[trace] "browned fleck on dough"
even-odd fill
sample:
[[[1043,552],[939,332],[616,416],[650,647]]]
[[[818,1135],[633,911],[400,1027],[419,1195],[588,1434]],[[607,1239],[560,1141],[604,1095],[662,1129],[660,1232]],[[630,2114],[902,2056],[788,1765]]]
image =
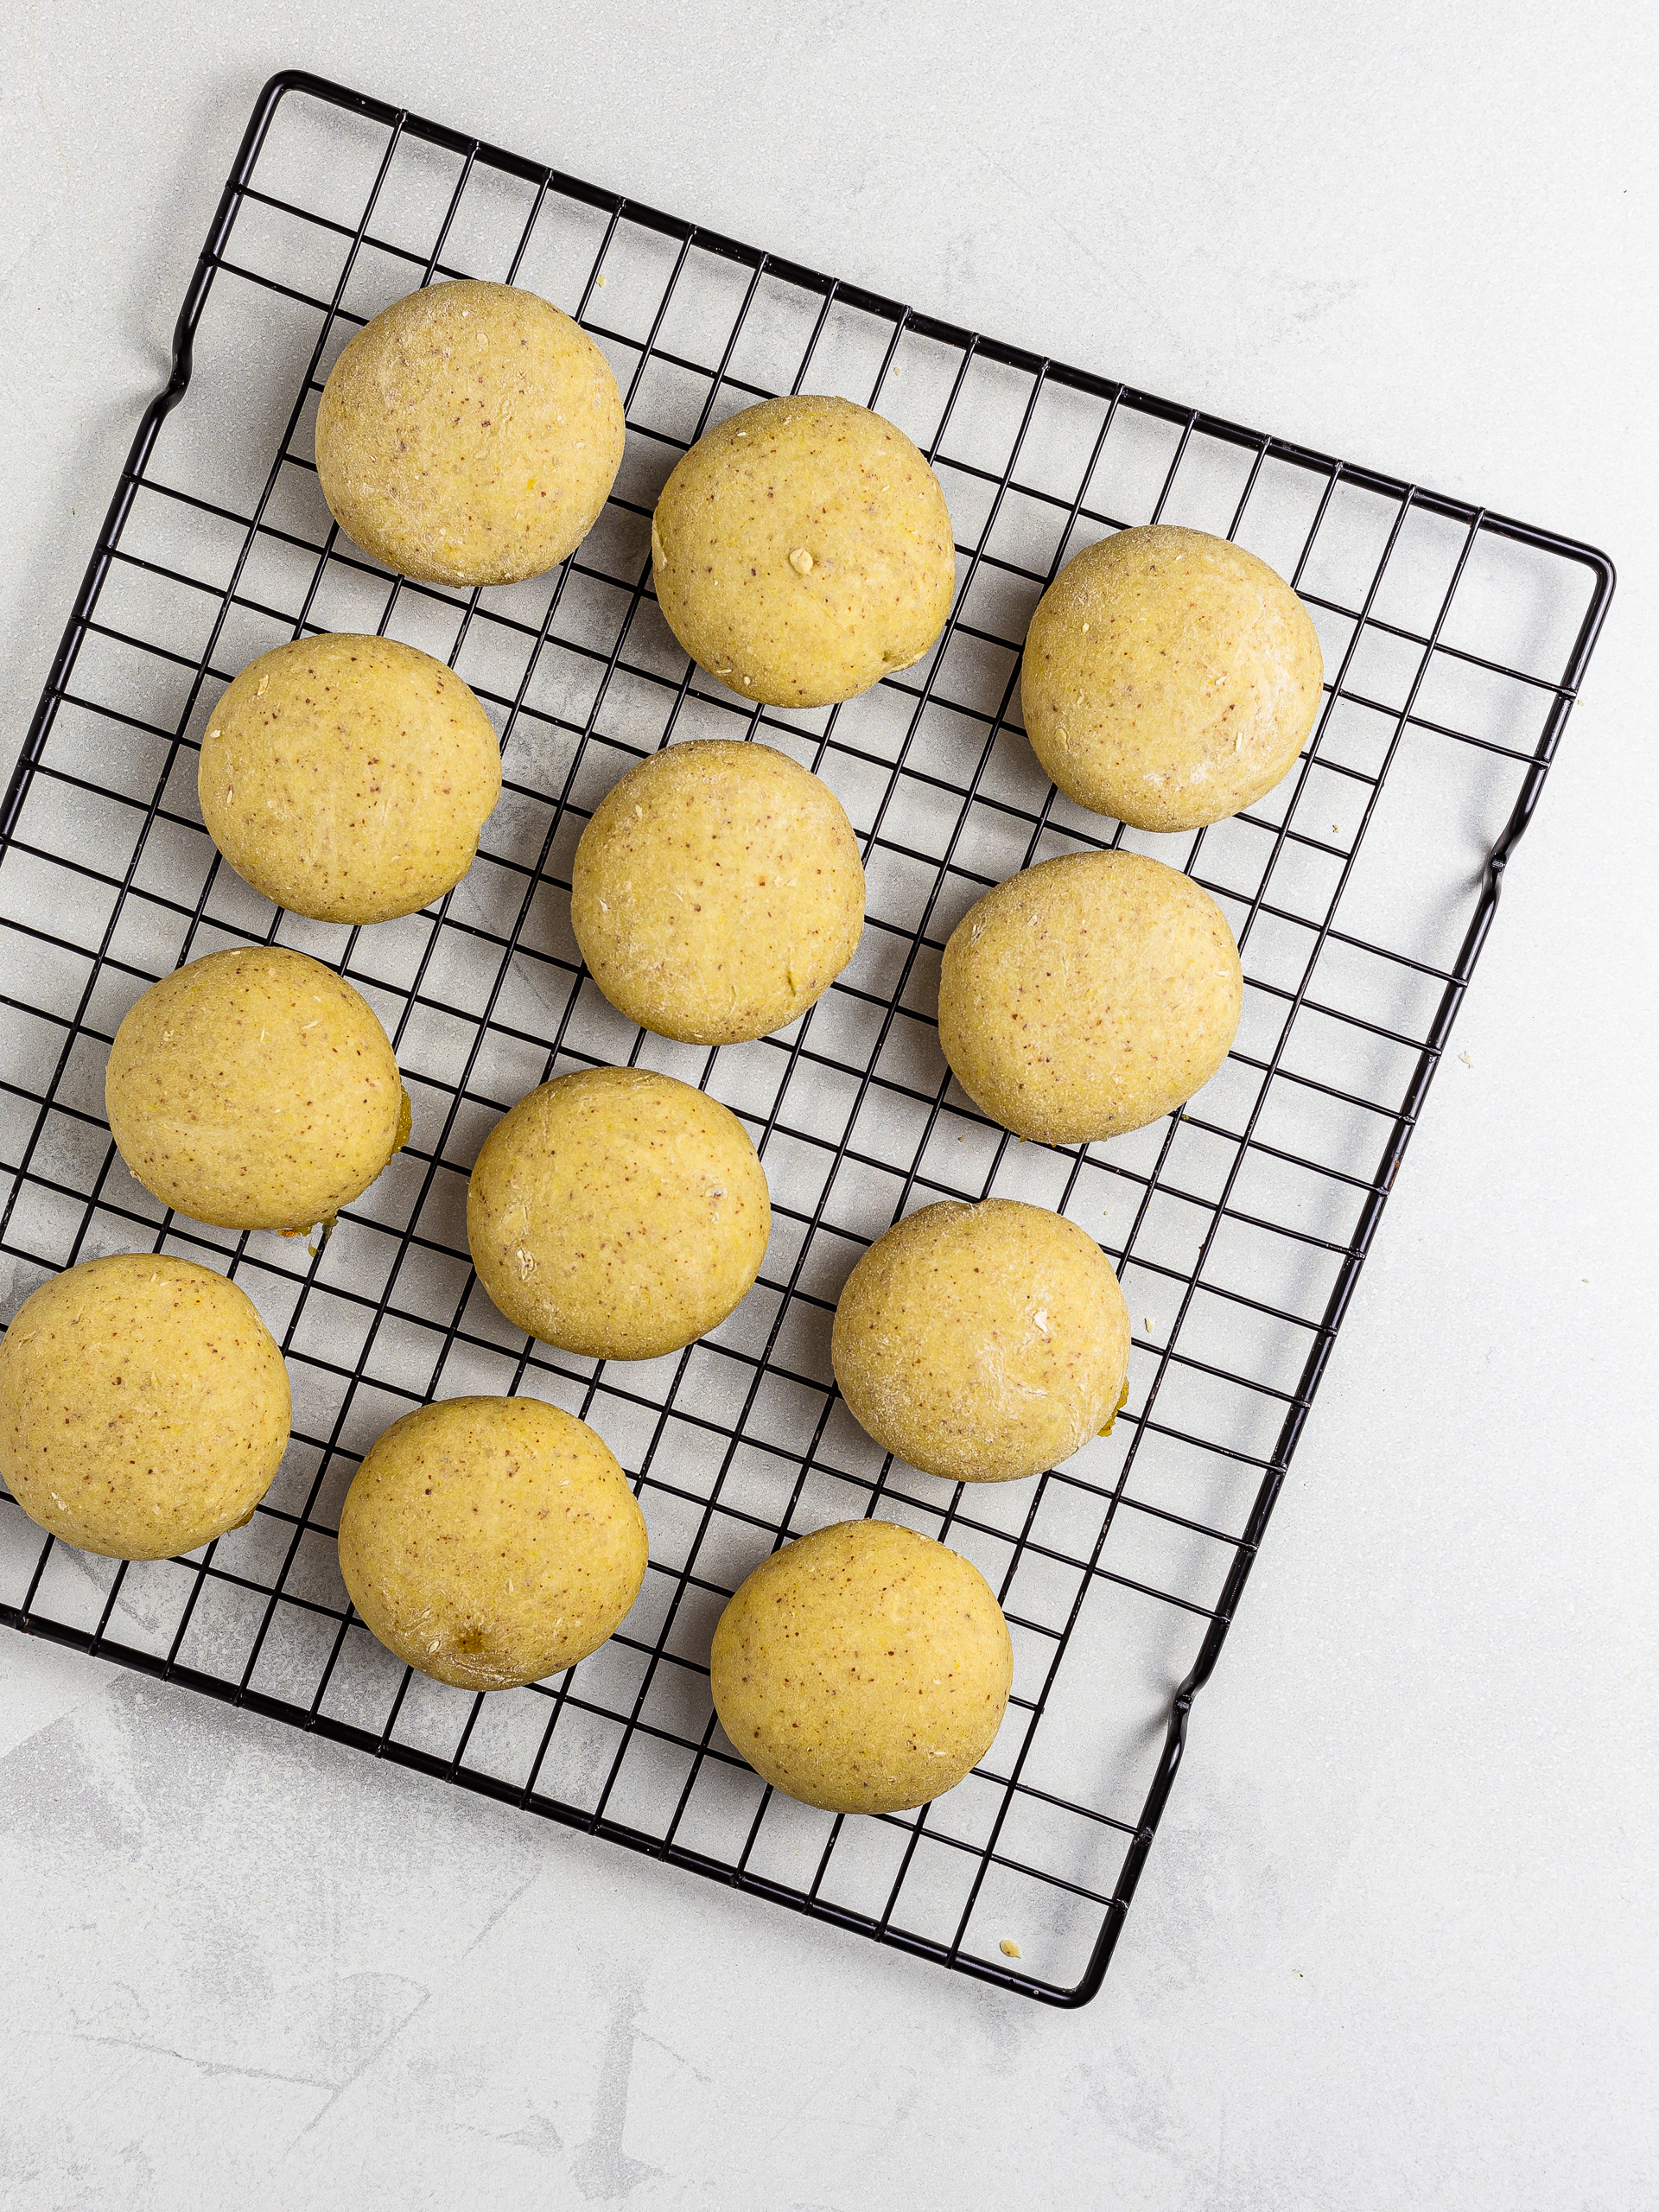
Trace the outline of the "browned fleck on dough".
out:
[[[270,1484],[288,1443],[291,1405],[287,1372],[278,1347],[245,1293],[215,1271],[168,1255],[135,1254],[88,1261],[48,1281],[22,1304],[0,1345],[0,1475],[26,1514],[54,1535],[86,1551],[129,1560],[170,1558],[191,1551],[246,1522]]]
[[[1294,589],[1257,556],[1220,537],[1180,526],[1161,524],[1122,531],[1077,553],[1045,594],[1029,626],[1022,666],[1022,712],[1037,758],[1061,790],[1083,806],[1147,830],[1175,831],[1208,825],[1252,804],[1283,779],[1313,727],[1322,696],[1322,655],[1313,622]]]
[[[629,771],[601,804],[579,842],[572,871],[571,919],[577,943],[598,987],[620,1010],[645,1028],[681,1040],[721,1046],[766,1035],[792,1022],[821,996],[856,951],[863,927],[865,882],[856,839],[840,802],[821,779],[778,750],[753,741],[702,741],[673,744]]]
[[[624,413],[615,379],[599,346],[563,311],[524,289],[466,279],[424,287],[381,311],[344,349],[329,376],[318,407],[315,450],[321,488],[336,520],[358,543],[390,567],[418,580],[463,585],[506,582],[544,573],[566,558],[594,524],[621,463]]]
[[[1243,977],[1238,952],[1224,913],[1206,892],[1183,874],[1145,855],[1117,850],[1063,856],[1021,872],[985,894],[959,922],[944,949],[939,996],[939,1042],[953,1073],[976,1104],[1017,1135],[1053,1144],[1107,1140],[1157,1120],[1199,1090],[1227,1058],[1243,1010]]]
[[[317,919],[363,925],[414,912],[453,888],[467,873],[501,785],[499,747],[493,725],[468,687],[442,662],[408,645],[381,637],[332,634],[283,645],[249,664],[221,698],[202,745],[197,783],[204,821],[215,843],[240,876],[278,906]]]
[[[958,1783],[988,1751],[1002,1719],[1011,1685],[1013,1654],[1007,1626],[991,1589],[972,1563],[936,1540],[882,1521],[838,1523],[791,1544],[760,1564],[728,1602],[715,1630],[710,1682],[716,1712],[730,1742],[767,1783],[803,1802],[841,1813],[882,1814],[926,1803]]]
[[[214,953],[189,963],[145,991],[121,1020],[105,1074],[105,1106],[112,1136],[129,1170],[162,1202],[199,1221],[233,1229],[296,1230],[328,1221],[373,1181],[409,1135],[409,1105],[389,1039],[371,1007],[348,982],[317,961],[281,947],[261,947]]]
[[[875,1441],[912,1466],[953,1481],[995,1482],[1027,1477],[1056,1465],[1097,1434],[1116,1410],[1127,1376],[1131,1331],[1128,1311],[1111,1263],[1084,1230],[1046,1208],[994,1198],[972,1205],[950,1200],[920,1209],[889,1230],[861,1259],[844,1286],[835,1316],[830,1351],[836,1382],[850,1411]]]
[[[943,493],[926,460],[902,431],[870,410],[835,397],[806,396],[762,402],[709,430],[676,466],[658,500],[652,531],[654,590],[668,625],[692,659],[751,701],[798,709],[847,700],[918,659],[936,640],[949,613],[957,580],[953,533]]]
[[[645,1520],[620,1466],[601,1438],[583,1421],[534,1397],[470,1396],[426,1405],[383,1431],[358,1469],[340,1516],[338,1556],[349,1597],[372,1633],[409,1666],[456,1687],[485,1691],[537,1681],[577,1664],[612,1635],[638,1596],[648,1559]]]
[[[652,1071],[606,1067],[556,1077],[523,1097],[488,1135],[473,1171],[467,1199],[467,1233],[473,1260],[486,1291],[516,1327],[568,1351],[598,1358],[649,1359],[686,1345],[725,1319],[755,1281],[771,1230],[766,1175],[746,1131],[731,1110],[690,1085]]]

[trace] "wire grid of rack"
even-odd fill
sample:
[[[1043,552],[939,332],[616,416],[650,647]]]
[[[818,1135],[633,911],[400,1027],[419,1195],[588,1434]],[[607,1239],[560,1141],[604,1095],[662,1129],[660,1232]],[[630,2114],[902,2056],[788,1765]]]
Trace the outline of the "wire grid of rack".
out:
[[[220,1266],[250,1292],[283,1345],[296,1393],[292,1446],[254,1521],[189,1560],[124,1567],[41,1540],[14,1505],[0,1515],[0,1611],[9,1622],[537,1811],[1051,2004],[1081,2004],[1098,1989],[1179,1760],[1191,1700],[1212,1669],[1494,906],[1503,859],[1529,817],[1611,591],[1611,568],[1593,550],[974,335],[297,72],[259,99],[178,321],[172,377],[144,417],[6,799],[1,862],[7,1315],[52,1270],[112,1249],[166,1249]],[[337,534],[317,490],[309,430],[322,378],[349,334],[412,285],[466,274],[520,282],[569,308],[607,352],[627,402],[628,455],[602,521],[564,569],[534,584],[459,593],[396,580]],[[924,662],[842,709],[787,715],[741,702],[685,661],[650,594],[649,516],[668,468],[705,427],[760,396],[834,391],[877,407],[915,436],[943,480],[958,536],[959,589],[948,632]],[[1302,761],[1249,814],[1189,837],[1138,837],[1068,805],[1039,772],[1017,723],[1019,647],[1034,601],[1071,550],[1118,526],[1160,518],[1233,535],[1292,576],[1321,630],[1328,696]],[[652,1563],[639,1603],[611,1643],[560,1681],[480,1698],[410,1675],[352,1617],[333,1552],[338,1509],[357,1459],[385,1423],[428,1396],[537,1392],[591,1420],[628,1468],[650,1525]],[[710,1053],[625,1025],[586,979],[568,926],[569,859],[591,808],[627,765],[674,738],[762,734],[823,774],[847,804],[867,860],[869,925],[854,965],[791,1032]],[[526,1341],[488,1305],[467,1262],[463,1194],[472,1157],[499,1111],[555,1071],[626,1060],[697,1081],[745,1118],[772,1185],[775,1232],[756,1291],[713,1337],[667,1361],[607,1367]],[[1183,865],[1223,903],[1243,950],[1247,1010],[1227,1066],[1184,1113],[1104,1148],[1018,1145],[949,1083],[932,1016],[943,940],[987,886],[1048,855],[1122,842]],[[875,1512],[946,1538],[982,1567],[1008,1613],[1017,1659],[1008,1719],[976,1775],[919,1814],[840,1821],[768,1793],[719,1733],[708,1694],[708,1637],[726,1596],[768,1550],[814,1526]],[[502,730],[505,788],[470,876],[434,910],[363,931],[277,913],[218,861],[195,805],[195,749],[219,690],[258,650],[322,629],[381,630],[439,654],[467,677]],[[412,1141],[321,1249],[213,1230],[162,1211],[114,1154],[102,1110],[102,1062],[125,1006],[178,962],[228,944],[278,941],[347,974],[386,1020],[415,1105]],[[1117,1264],[1135,1321],[1129,1402],[1113,1433],[1036,1482],[962,1491],[885,1460],[836,1399],[827,1356],[835,1296],[858,1253],[915,1204],[995,1192],[1050,1204],[1090,1229]]]

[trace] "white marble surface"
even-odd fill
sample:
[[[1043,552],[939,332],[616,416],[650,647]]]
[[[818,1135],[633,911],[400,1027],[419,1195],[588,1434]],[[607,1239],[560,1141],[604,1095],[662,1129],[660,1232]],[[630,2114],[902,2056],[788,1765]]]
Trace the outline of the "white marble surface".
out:
[[[7,749],[20,739],[252,94],[272,68],[302,63],[940,313],[1604,544],[1623,576],[1599,656],[1409,1159],[1099,2002],[1057,2017],[326,1745],[0,1631],[0,2169],[8,2200],[46,2208],[490,2204],[834,2209],[1108,2202],[1157,2208],[1639,2208],[1659,2199],[1654,2108],[1656,1728],[1652,1100],[1654,461],[1650,16],[1637,4],[1321,6],[637,5],[213,6],[10,3],[0,138],[6,469],[0,586]]]

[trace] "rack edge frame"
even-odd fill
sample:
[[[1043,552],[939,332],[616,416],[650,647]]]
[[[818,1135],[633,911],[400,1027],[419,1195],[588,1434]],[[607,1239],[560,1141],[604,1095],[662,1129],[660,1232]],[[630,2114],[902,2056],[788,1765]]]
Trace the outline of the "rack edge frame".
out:
[[[906,308],[905,304],[772,255],[302,69],[282,69],[259,92],[185,293],[174,330],[168,378],[143,410],[0,805],[0,852],[7,846],[161,425],[191,384],[194,341],[226,244],[270,129],[284,98],[301,93],[672,238],[821,295],[998,363],[1384,495],[1529,545],[1590,570],[1592,594],[1516,803],[1484,866],[1481,893],[1320,1323],[1197,1660],[1173,1696],[1163,1748],[1086,1971],[1070,1988],[1004,1969],[784,1887],[703,1855],[480,1774],[464,1773],[442,1759],[134,1649],[0,1605],[0,1621],[21,1631],[195,1691],[541,1815],[1057,2009],[1078,2010],[1098,1994],[1184,1755],[1193,1702],[1213,1673],[1414,1125],[1497,909],[1507,864],[1531,819],[1616,587],[1614,563],[1598,549],[1141,391]]]

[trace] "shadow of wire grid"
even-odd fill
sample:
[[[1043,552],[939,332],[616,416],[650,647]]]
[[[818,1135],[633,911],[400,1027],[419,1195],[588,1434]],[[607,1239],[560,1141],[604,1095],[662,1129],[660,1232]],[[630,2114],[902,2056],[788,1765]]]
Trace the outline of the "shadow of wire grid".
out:
[[[189,1560],[123,1567],[47,1541],[15,1509],[0,1515],[0,1594],[9,1619],[630,1843],[1052,2002],[1079,2002],[1097,1986],[1179,1753],[1182,1681],[1211,1664],[1491,906],[1487,859],[1552,751],[1611,582],[1601,556],[944,327],[308,79],[267,88],[207,256],[188,397],[145,435],[18,772],[3,861],[6,1317],[53,1270],[109,1251],[165,1249],[224,1268],[251,1294],[283,1344],[295,1387],[295,1436],[276,1484],[250,1524]],[[926,660],[841,709],[791,715],[745,705],[686,662],[650,593],[649,516],[667,472],[703,429],[763,395],[831,391],[880,408],[929,454],[954,516],[960,582],[952,622]],[[454,592],[394,578],[337,533],[317,487],[311,423],[329,365],[365,320],[416,284],[464,275],[518,282],[578,315],[608,356],[628,404],[626,459],[600,524],[557,574],[511,588]],[[1304,760],[1259,808],[1197,836],[1143,837],[1072,808],[1039,771],[1018,722],[1019,644],[1040,591],[1078,545],[1154,518],[1232,535],[1295,580],[1320,629],[1329,696]],[[385,1424],[431,1396],[513,1391],[544,1396],[594,1423],[632,1475],[651,1529],[651,1571],[622,1633],[567,1678],[483,1699],[410,1675],[349,1615],[333,1536],[355,1462]],[[869,925],[853,965],[791,1031],[713,1052],[642,1034],[608,1007],[583,973],[568,922],[569,859],[591,809],[628,765],[672,739],[760,735],[823,774],[844,801],[867,855]],[[1105,1148],[1023,1146],[986,1122],[947,1077],[933,1019],[944,939],[982,890],[1035,860],[1122,842],[1184,866],[1219,899],[1243,948],[1247,1003],[1235,1053],[1188,1111]],[[721,1329],[677,1357],[609,1367],[525,1341],[478,1289],[463,1233],[467,1173],[497,1115],[552,1072],[626,1061],[699,1083],[741,1115],[766,1160],[775,1223],[760,1284]],[[1009,1614],[1017,1662],[1008,1718],[980,1771],[922,1814],[841,1821],[766,1792],[714,1724],[706,1654],[726,1595],[786,1536],[873,1512],[945,1538],[983,1570]],[[380,630],[448,659],[476,690],[503,735],[505,786],[470,875],[436,908],[363,931],[278,913],[220,862],[199,820],[194,764],[207,713],[250,657],[307,631]],[[387,1024],[415,1106],[412,1141],[316,1255],[274,1236],[224,1233],[162,1211],[114,1154],[101,1107],[107,1044],[136,996],[181,961],[229,945],[272,941],[308,951],[347,975]],[[1135,1325],[1129,1402],[1114,1433],[1039,1481],[963,1491],[883,1459],[833,1394],[827,1344],[838,1289],[867,1243],[916,1205],[995,1192],[1063,1210],[1117,1262]]]

